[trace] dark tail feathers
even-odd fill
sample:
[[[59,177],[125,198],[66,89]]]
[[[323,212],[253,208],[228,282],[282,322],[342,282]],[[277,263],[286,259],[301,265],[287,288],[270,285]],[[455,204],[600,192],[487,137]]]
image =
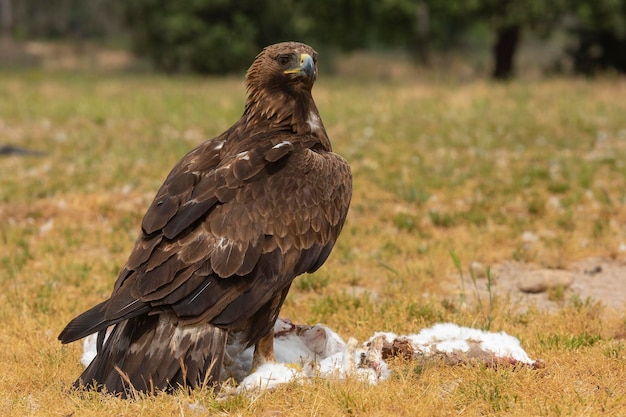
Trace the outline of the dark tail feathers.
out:
[[[116,325],[96,357],[75,383],[75,387],[92,387],[112,393],[118,393],[126,397],[136,392],[157,393],[161,391],[170,391],[181,387],[194,388],[207,385],[211,386],[219,380],[228,331],[206,324],[181,326],[163,314],[159,315],[144,315],[129,319]]]
[[[58,338],[63,344],[69,343],[103,330],[113,323],[104,319],[104,313],[103,311],[106,307],[108,300],[97,305],[73,319],[63,330],[59,335]]]

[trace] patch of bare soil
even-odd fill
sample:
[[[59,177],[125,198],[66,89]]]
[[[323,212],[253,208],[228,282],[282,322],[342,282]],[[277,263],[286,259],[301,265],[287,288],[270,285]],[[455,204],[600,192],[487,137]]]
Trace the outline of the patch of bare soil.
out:
[[[599,302],[609,310],[623,312],[626,307],[626,262],[622,260],[603,258],[589,258],[572,263],[563,269],[546,269],[536,265],[511,261],[491,267],[492,288],[490,293],[509,298],[516,310],[524,311],[531,305],[541,310],[553,311],[574,297],[584,302],[589,299],[593,302]],[[463,284],[458,276],[455,285],[468,296],[478,293],[483,301],[489,298],[488,282],[484,266],[477,264],[472,265],[476,279],[475,286],[469,274],[465,274]]]

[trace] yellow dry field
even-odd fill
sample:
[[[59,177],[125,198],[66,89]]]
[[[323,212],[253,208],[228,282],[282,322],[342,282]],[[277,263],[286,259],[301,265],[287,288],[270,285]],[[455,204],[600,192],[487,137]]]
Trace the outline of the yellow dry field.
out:
[[[255,397],[236,396],[222,401],[203,391],[124,400],[95,393],[71,393],[67,388],[80,373],[81,342],[62,347],[55,337],[72,317],[106,298],[133,244],[143,214],[170,168],[192,147],[228,128],[240,116],[245,93],[240,78],[191,78],[26,71],[0,73],[0,143],[46,153],[42,156],[0,155],[0,416],[199,416],[210,415],[277,416],[387,416],[455,415],[558,416],[626,415],[626,310],[605,309],[601,301],[557,289],[550,295],[559,307],[548,312],[530,305],[520,309],[493,276],[488,298],[477,298],[485,280],[461,287],[455,256],[466,277],[470,261],[489,266],[513,260],[554,269],[591,256],[626,259],[626,80],[614,78],[596,80],[560,79],[502,84],[415,79],[378,81],[322,77],[314,89],[315,98],[336,151],[348,158],[354,174],[354,196],[346,226],[329,260],[318,273],[296,279],[281,314],[297,323],[325,323],[345,338],[367,339],[377,330],[408,334],[442,321],[494,331],[504,331],[518,338],[531,357],[545,360],[544,369],[419,364],[398,360],[391,363],[392,378],[373,387],[356,380],[293,383]],[[540,241],[529,248],[522,238],[525,231],[537,235]],[[626,278],[614,291],[626,293]]]

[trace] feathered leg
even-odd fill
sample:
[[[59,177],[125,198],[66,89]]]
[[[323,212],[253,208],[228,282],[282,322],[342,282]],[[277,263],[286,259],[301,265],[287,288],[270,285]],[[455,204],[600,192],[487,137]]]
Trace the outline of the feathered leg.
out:
[[[272,328],[269,333],[265,336],[260,339],[255,345],[252,364],[252,369],[255,370],[260,366],[268,362],[275,362],[274,345],[274,333]]]
[[[289,286],[287,286],[275,297],[268,302],[259,312],[257,317],[262,317],[265,323],[269,323],[270,327],[264,332],[264,335],[259,338],[255,344],[252,366],[253,370],[266,363],[271,362],[275,362],[274,345],[274,333],[273,328],[279,314],[280,310],[289,290]]]

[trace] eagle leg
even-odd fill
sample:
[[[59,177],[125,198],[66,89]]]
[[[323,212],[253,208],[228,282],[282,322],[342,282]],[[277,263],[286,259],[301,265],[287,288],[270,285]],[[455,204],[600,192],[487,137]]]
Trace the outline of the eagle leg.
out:
[[[268,334],[264,336],[256,342],[253,356],[252,367],[253,370],[268,362],[275,362],[274,345],[274,332],[272,328]]]
[[[274,325],[278,317],[282,305],[290,288],[291,281],[284,288],[258,311],[255,320],[262,318],[261,323],[271,323],[271,327],[265,333],[264,329],[258,332],[264,335],[256,341],[253,357],[252,368],[254,370],[266,363],[271,362],[275,362],[274,343]],[[259,325],[252,324],[249,326],[253,329],[258,327]]]

